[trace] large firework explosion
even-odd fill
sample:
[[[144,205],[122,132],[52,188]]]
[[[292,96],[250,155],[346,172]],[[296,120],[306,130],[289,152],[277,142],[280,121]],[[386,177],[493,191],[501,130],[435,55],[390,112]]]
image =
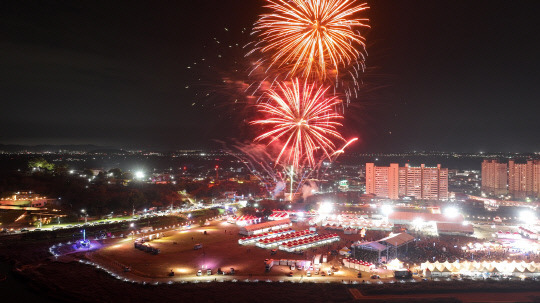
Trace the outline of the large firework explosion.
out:
[[[348,101],[358,90],[358,77],[364,67],[365,51],[365,40],[358,30],[366,27],[367,19],[360,18],[359,14],[368,8],[366,4],[359,4],[354,0],[266,0],[269,12],[260,16],[254,27],[252,38],[247,55],[251,61],[241,60],[237,63],[251,65],[247,78],[225,77],[223,85],[245,96],[246,103],[255,105],[245,109],[255,110],[256,119],[248,119],[250,125],[257,126],[256,131],[261,131],[252,143],[239,143],[233,147],[240,152],[237,156],[270,190],[271,184],[290,183],[290,193],[298,192],[309,178],[318,176],[323,160],[333,161],[344,152],[345,148],[357,139],[345,140],[340,132],[342,117],[337,110],[344,107],[344,95]],[[244,69],[234,68],[239,71]]]
[[[253,48],[247,55],[257,52],[260,56],[254,64],[254,69],[262,69],[268,74],[267,78],[273,80],[289,80],[297,77],[326,85],[338,86],[343,75],[349,75],[352,81],[354,91],[358,86],[357,79],[360,71],[364,69],[365,47],[365,39],[358,30],[363,27],[368,27],[367,23],[368,19],[358,18],[357,14],[369,8],[366,4],[359,4],[354,0],[267,0],[270,13],[263,14],[255,24],[253,33],[256,37]],[[351,92],[350,88],[345,87],[344,93],[350,96]]]
[[[253,120],[251,124],[264,126],[265,132],[257,137],[254,141],[268,141],[267,145],[276,144],[281,144],[280,151],[275,162],[285,167],[292,166],[298,171],[303,166],[315,167],[317,163],[317,155],[330,160],[336,151],[335,141],[346,141],[338,131],[342,117],[334,109],[341,101],[336,97],[324,97],[327,89],[305,82],[301,85],[298,79],[294,79],[291,83],[278,83],[276,89],[271,88],[266,92],[269,101],[257,104],[259,112],[265,117],[258,120]]]

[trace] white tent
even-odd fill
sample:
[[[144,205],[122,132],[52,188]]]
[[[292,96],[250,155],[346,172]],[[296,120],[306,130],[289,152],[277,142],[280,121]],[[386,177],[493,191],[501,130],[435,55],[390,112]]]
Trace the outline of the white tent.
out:
[[[351,254],[351,250],[349,248],[345,247],[343,247],[339,252],[340,255],[347,255]]]
[[[442,263],[438,262],[433,263],[427,262],[421,264],[420,267],[426,276],[430,272],[434,275],[449,275],[449,273],[470,274],[497,273],[508,275],[512,275],[521,276],[521,275],[530,276],[540,275],[540,268],[537,264],[521,262],[521,263],[504,261],[502,262],[491,262],[486,261],[482,262],[462,262],[464,263],[455,262],[451,263],[447,262]]]

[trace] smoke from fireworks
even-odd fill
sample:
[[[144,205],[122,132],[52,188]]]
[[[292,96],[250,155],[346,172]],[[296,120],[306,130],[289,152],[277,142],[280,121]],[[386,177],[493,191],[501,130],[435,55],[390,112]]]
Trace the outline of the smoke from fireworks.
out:
[[[364,67],[365,39],[357,30],[362,27],[368,27],[366,19],[356,17],[356,14],[369,8],[366,4],[357,4],[355,0],[268,0],[267,8],[272,9],[271,13],[265,14],[255,23],[254,32],[258,39],[253,50],[248,55],[258,50],[262,56],[255,64],[255,68],[260,67],[270,74],[270,79],[278,79],[285,80],[297,77],[328,84],[327,80],[336,83],[341,73],[350,73],[356,87],[356,79],[360,71]]]
[[[300,84],[297,78],[289,84],[284,82],[278,84],[276,89],[268,89],[267,94],[270,101],[257,104],[259,111],[266,117],[251,122],[251,124],[264,126],[270,129],[255,138],[255,141],[268,141],[268,145],[275,143],[283,145],[275,162],[285,166],[292,166],[297,170],[304,165],[315,167],[317,154],[329,159],[334,155],[336,146],[332,140],[346,141],[336,129],[342,124],[337,121],[344,117],[335,112],[334,107],[342,101],[335,97],[325,98],[327,88],[317,87],[313,84]]]

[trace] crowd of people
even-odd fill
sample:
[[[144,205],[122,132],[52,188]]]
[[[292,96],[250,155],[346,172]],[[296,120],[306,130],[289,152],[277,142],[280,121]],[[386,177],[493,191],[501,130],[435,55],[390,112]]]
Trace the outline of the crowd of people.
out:
[[[433,262],[437,261],[442,262],[448,261],[453,262],[457,260],[462,261],[501,261],[505,260],[512,261],[512,260],[529,262],[533,261],[537,262],[540,261],[540,254],[537,252],[531,253],[512,251],[508,248],[498,244],[483,246],[479,248],[467,246],[470,243],[483,243],[487,241],[463,236],[440,236],[438,237],[422,237],[415,239],[414,243],[409,246],[407,252],[402,248],[398,250],[398,258],[403,261],[413,263],[420,263],[428,261]]]

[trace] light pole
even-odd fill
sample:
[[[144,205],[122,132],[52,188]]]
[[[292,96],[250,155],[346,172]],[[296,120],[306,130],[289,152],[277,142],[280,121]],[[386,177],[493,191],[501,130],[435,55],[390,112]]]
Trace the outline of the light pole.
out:
[[[84,215],[85,220],[85,224],[87,224],[87,219],[88,215],[85,209],[82,209],[81,211]]]
[[[132,232],[132,241],[134,241],[134,223],[132,223],[131,222],[130,227],[132,230],[131,234]]]

